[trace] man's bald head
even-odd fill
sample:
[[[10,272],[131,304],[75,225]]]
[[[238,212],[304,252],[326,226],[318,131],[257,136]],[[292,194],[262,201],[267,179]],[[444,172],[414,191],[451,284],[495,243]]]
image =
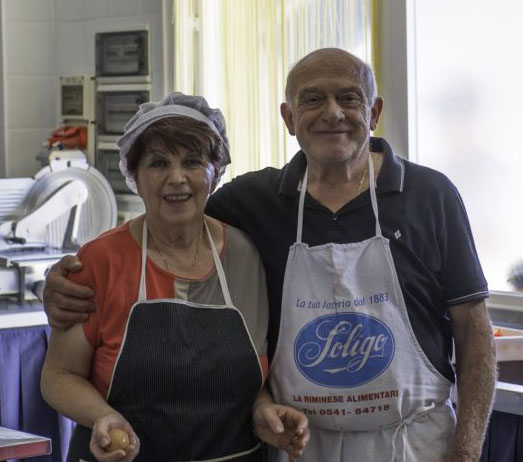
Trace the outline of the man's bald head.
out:
[[[309,75],[313,75],[322,72],[328,73],[329,71],[336,72],[343,70],[354,77],[359,79],[367,97],[369,105],[373,105],[377,95],[376,83],[372,69],[370,66],[354,55],[344,50],[337,48],[324,48],[311,52],[295,64],[288,74],[285,93],[287,103],[292,104],[292,100],[295,95],[296,85],[297,81]]]

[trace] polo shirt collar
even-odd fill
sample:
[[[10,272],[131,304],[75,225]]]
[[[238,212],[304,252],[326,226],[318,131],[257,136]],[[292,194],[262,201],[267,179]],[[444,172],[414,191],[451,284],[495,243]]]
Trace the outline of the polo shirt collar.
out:
[[[396,192],[402,192],[404,187],[404,179],[405,167],[403,161],[399,157],[394,154],[390,145],[385,139],[377,137],[370,137],[370,151],[383,152],[384,158],[381,170],[377,180],[377,193]],[[298,196],[298,188],[306,168],[307,162],[304,152],[300,150],[291,160],[283,170],[282,177],[278,193],[284,195]]]

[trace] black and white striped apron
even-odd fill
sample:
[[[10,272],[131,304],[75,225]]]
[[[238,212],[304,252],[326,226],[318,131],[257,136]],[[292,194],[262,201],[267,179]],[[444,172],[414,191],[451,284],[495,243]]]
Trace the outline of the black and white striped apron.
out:
[[[108,393],[107,402],[127,419],[140,439],[140,452],[135,460],[139,462],[210,461],[235,461],[242,462],[261,461],[261,450],[252,430],[251,409],[256,395],[262,386],[263,376],[258,355],[242,315],[233,304],[218,253],[206,226],[214,260],[226,305],[204,305],[176,299],[147,300],[145,279],[147,250],[147,228],[144,221],[142,245],[142,265],[139,298],[130,311],[126,329]],[[68,461],[95,460],[89,451],[90,429],[78,425],[70,445]]]

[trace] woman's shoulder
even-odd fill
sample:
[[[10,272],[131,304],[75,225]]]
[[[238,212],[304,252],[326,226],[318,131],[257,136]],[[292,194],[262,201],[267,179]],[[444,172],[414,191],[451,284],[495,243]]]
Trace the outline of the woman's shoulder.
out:
[[[128,221],[123,224],[104,232],[94,239],[83,245],[77,254],[80,256],[95,255],[108,257],[110,255],[126,253],[133,247],[134,241],[130,233]]]
[[[213,224],[210,227],[214,237],[213,228],[222,236],[221,240],[223,244],[223,251],[234,255],[238,253],[252,257],[257,257],[258,253],[251,239],[246,233],[239,229],[215,219],[209,218],[208,220]]]
[[[110,275],[121,275],[123,270],[128,275],[129,269],[135,266],[140,257],[139,248],[131,236],[128,223],[123,224],[103,233],[81,247],[77,254],[84,266],[80,272],[70,274],[70,278],[76,282],[81,282],[88,285],[94,284],[98,287],[100,284],[105,285],[109,284]]]

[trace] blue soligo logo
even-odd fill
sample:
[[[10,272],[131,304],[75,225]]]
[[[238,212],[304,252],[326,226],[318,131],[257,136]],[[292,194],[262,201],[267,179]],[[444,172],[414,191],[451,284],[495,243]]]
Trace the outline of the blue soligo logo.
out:
[[[297,366],[301,373],[309,380],[318,384],[330,387],[355,387],[366,383],[376,378],[386,370],[393,358],[395,349],[394,338],[392,333],[386,325],[374,317],[358,313],[339,313],[321,316],[303,327],[297,336],[294,347],[294,355]]]

